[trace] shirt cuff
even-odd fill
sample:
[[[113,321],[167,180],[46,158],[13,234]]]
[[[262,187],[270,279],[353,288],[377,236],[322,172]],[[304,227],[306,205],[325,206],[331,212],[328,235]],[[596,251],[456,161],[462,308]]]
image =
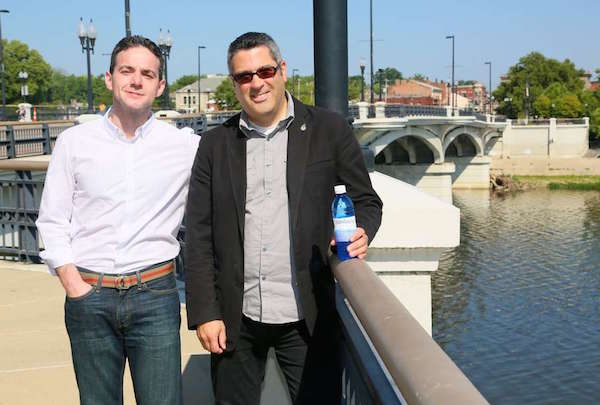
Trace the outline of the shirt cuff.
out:
[[[45,250],[40,253],[40,257],[44,260],[47,265],[49,269],[50,274],[56,275],[55,269],[66,264],[74,263],[73,255],[70,249],[66,249],[59,251],[52,251]]]

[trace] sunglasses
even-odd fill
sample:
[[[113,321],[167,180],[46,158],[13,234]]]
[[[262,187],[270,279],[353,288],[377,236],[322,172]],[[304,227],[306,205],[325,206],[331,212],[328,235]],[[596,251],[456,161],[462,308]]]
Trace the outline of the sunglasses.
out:
[[[253,72],[247,72],[249,71],[233,74],[231,75],[232,79],[237,83],[241,85],[249,83],[253,80],[253,76],[256,75],[261,79],[269,79],[275,76],[275,75],[280,68],[279,62],[275,67],[270,66],[266,66],[259,69]]]

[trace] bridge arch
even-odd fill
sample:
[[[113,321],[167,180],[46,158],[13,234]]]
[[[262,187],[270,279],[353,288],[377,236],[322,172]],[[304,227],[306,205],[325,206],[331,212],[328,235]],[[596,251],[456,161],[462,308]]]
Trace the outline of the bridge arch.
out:
[[[368,145],[369,149],[377,156],[381,152],[389,145],[396,141],[401,140],[399,143],[408,154],[410,163],[416,163],[416,157],[414,148],[410,146],[407,140],[402,140],[402,138],[414,137],[423,143],[432,153],[434,163],[443,163],[443,152],[441,140],[438,136],[422,128],[410,127],[389,131],[369,144]]]
[[[484,153],[484,145],[482,137],[478,129],[471,127],[465,126],[461,126],[455,128],[451,130],[445,135],[443,143],[443,152],[445,156],[449,146],[453,143],[460,155],[460,153],[462,146],[459,142],[455,142],[459,136],[464,135],[464,137],[470,140],[475,150],[475,154],[478,156],[482,156]]]

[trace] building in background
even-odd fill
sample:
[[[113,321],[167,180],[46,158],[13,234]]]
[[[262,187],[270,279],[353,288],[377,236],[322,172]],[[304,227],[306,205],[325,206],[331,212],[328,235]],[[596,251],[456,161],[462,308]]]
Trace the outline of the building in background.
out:
[[[469,100],[469,104],[468,108],[477,111],[485,111],[487,102],[487,91],[485,86],[481,82],[477,81],[469,81],[469,82],[462,84],[456,86],[456,93],[468,99]]]
[[[175,110],[185,113],[196,113],[201,112],[214,111],[217,109],[214,97],[216,89],[227,76],[223,75],[209,75],[205,78],[201,78],[200,89],[200,97],[198,97],[198,81],[196,81],[179,89],[175,93]]]
[[[451,104],[450,95],[451,87],[449,83],[442,81],[437,81],[409,79],[407,80],[397,80],[394,84],[387,86],[387,95],[386,102],[398,104],[413,105],[446,106]],[[471,107],[471,101],[467,98],[457,92],[455,96],[457,108],[462,109]]]

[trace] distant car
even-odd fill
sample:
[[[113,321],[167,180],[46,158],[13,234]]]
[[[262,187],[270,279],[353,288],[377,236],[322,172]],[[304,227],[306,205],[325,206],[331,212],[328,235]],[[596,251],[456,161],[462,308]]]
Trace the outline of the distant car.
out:
[[[173,110],[160,110],[154,113],[154,114],[156,118],[176,118],[182,115],[178,112]]]

